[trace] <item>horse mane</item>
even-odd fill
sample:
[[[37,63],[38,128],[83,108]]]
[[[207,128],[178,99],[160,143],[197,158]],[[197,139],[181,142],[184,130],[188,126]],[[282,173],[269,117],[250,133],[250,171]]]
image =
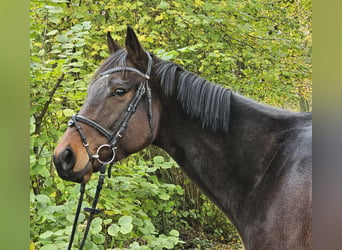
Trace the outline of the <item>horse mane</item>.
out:
[[[225,88],[219,85],[210,82],[194,73],[186,71],[179,65],[175,63],[167,61],[162,61],[157,63],[154,67],[159,78],[161,86],[166,96],[170,96],[176,92],[177,92],[177,100],[180,102],[187,114],[196,119],[200,119],[202,122],[202,126],[210,129],[214,131],[221,131],[228,132],[229,124],[231,90]],[[126,66],[127,53],[126,50],[120,50],[113,54],[105,61],[103,63],[96,72],[93,79],[96,79],[100,73],[111,68],[119,66]]]
[[[176,91],[177,99],[181,104],[186,112],[188,114],[193,118],[202,120],[202,127],[209,128],[215,132],[220,130],[228,133],[229,124],[231,91],[219,85],[211,83],[207,80],[202,78],[194,73],[186,71],[179,65],[172,62],[162,61],[155,66],[157,75],[160,79],[161,86],[166,96],[172,96]]]

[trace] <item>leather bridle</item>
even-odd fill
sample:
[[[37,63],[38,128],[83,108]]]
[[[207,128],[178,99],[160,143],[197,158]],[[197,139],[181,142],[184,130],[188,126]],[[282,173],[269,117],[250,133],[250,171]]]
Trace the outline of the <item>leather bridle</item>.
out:
[[[147,109],[147,116],[149,123],[151,137],[151,141],[153,140],[152,101],[151,90],[148,84],[152,67],[152,58],[148,52],[146,52],[148,60],[147,69],[145,74],[139,70],[131,67],[114,67],[100,74],[99,77],[108,77],[110,74],[118,72],[132,72],[136,73],[144,78],[144,81],[140,82],[135,95],[130,102],[127,109],[121,113],[116,131],[112,131],[108,130],[96,122],[88,118],[78,114],[74,114],[68,122],[69,127],[75,126],[81,138],[82,143],[86,150],[89,158],[88,162],[78,175],[87,173],[92,165],[93,160],[97,160],[101,165],[100,174],[92,208],[84,208],[85,212],[90,212],[87,222],[87,226],[84,233],[83,239],[80,245],[79,249],[82,249],[85,243],[93,216],[102,211],[96,208],[96,207],[100,192],[104,181],[106,167],[109,163],[108,176],[110,177],[111,168],[115,161],[115,151],[117,148],[117,143],[123,135],[128,125],[128,123],[131,117],[135,112],[143,96],[146,95]],[[96,153],[92,154],[89,148],[89,144],[84,133],[82,128],[79,123],[85,124],[91,127],[97,131],[107,139],[109,142],[98,147]],[[68,249],[71,249],[75,233],[84,193],[85,187],[85,183],[81,183],[79,200],[72,231],[70,238]],[[101,151],[107,149],[113,152],[109,160],[101,158]]]
[[[151,141],[153,137],[152,106],[151,90],[148,84],[148,80],[150,79],[150,75],[152,64],[152,59],[150,55],[146,51],[146,55],[148,56],[148,62],[147,69],[145,74],[137,69],[129,67],[118,67],[112,68],[100,74],[100,77],[106,77],[111,74],[116,72],[129,71],[137,73],[145,79],[143,82],[139,83],[139,85],[135,95],[132,99],[126,111],[122,113],[120,118],[117,123],[119,124],[117,131],[110,131],[105,128],[98,123],[88,118],[78,114],[74,114],[68,124],[69,127],[75,126],[77,130],[80,135],[84,148],[85,147],[89,157],[89,160],[96,159],[102,164],[107,165],[114,161],[115,157],[115,151],[116,145],[119,140],[123,135],[128,125],[128,122],[135,111],[141,100],[146,93],[147,109],[147,116],[148,118],[151,136]],[[96,154],[91,154],[89,149],[89,145],[86,139],[86,137],[81,127],[77,122],[80,122],[88,125],[94,129],[107,138],[109,144],[104,144],[98,147]],[[99,152],[105,148],[107,148],[112,152],[112,156],[110,160],[101,159]]]

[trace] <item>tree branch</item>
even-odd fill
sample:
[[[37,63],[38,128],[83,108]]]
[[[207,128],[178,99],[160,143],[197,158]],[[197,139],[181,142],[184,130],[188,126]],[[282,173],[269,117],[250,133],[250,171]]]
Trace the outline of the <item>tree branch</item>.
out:
[[[59,87],[64,78],[65,74],[66,73],[62,73],[62,75],[58,78],[56,83],[52,90],[50,91],[49,96],[49,100],[45,103],[43,108],[39,115],[36,115],[35,118],[36,121],[35,122],[36,125],[34,134],[39,135],[41,131],[42,123],[42,121],[47,112],[49,106],[56,91]],[[37,156],[38,152],[38,147],[34,147],[34,152]]]

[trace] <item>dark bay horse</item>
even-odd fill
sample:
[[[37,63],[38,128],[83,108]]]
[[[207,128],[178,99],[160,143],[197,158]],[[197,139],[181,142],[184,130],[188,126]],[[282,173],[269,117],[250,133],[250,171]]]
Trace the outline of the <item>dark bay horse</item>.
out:
[[[125,48],[121,48],[108,33],[107,40],[111,55],[98,69],[88,89],[88,96],[79,114],[73,116],[68,128],[54,152],[53,159],[58,173],[63,179],[78,182],[87,182],[94,171],[99,171],[101,164],[122,159],[130,154],[140,151],[151,143],[167,151],[177,162],[190,179],[203,191],[206,196],[218,206],[236,227],[247,250],[293,249],[312,249],[311,225],[312,177],[312,121],[310,113],[295,113],[274,108],[257,103],[185,70],[175,63],[163,61],[152,54],[144,50],[132,29],[128,27]]]

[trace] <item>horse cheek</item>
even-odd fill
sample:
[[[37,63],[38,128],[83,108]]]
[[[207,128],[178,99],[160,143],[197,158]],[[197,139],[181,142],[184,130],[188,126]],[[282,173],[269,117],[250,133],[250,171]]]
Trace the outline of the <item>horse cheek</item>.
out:
[[[146,116],[141,117],[143,116],[137,114],[137,115],[132,117],[126,132],[123,138],[122,139],[122,145],[124,152],[125,150],[126,155],[130,154],[135,153],[145,148],[149,145],[150,139],[150,131],[148,123]]]

